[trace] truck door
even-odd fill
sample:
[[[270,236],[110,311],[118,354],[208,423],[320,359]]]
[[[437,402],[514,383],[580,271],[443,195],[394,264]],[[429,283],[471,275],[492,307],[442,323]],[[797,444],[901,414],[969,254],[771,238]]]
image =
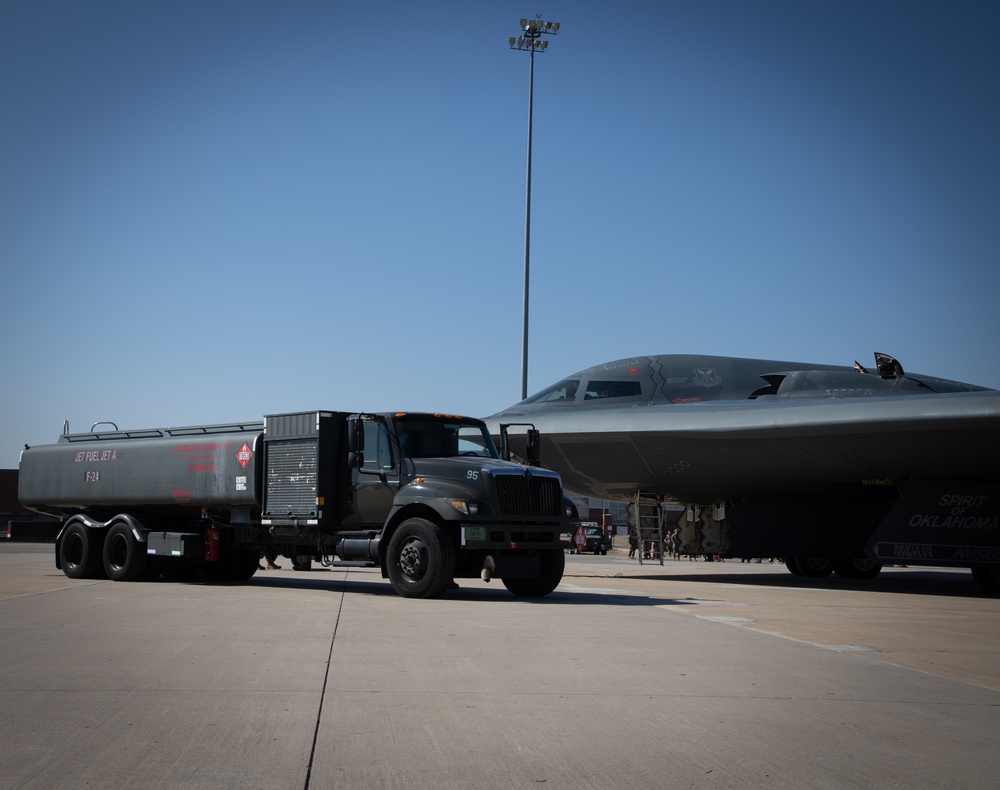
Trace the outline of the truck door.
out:
[[[364,422],[365,442],[364,463],[360,468],[353,471],[353,481],[355,488],[356,518],[364,525],[383,525],[392,507],[394,496],[399,487],[399,465],[385,424],[375,419]]]

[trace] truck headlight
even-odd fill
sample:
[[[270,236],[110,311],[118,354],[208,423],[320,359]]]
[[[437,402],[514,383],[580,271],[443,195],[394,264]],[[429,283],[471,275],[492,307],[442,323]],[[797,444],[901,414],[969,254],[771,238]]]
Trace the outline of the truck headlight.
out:
[[[478,516],[479,512],[479,507],[478,503],[472,502],[467,502],[463,500],[450,500],[450,505],[463,514],[470,516]]]
[[[568,497],[564,496],[563,499],[565,519],[566,518],[572,521],[579,521],[579,516],[578,511],[572,500]]]

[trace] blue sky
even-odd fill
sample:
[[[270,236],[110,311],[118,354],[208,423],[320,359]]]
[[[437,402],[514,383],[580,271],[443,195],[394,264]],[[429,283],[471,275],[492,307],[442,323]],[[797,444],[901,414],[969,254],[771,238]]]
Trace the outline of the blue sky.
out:
[[[7,0],[0,9],[0,263],[2,270],[0,468],[15,468],[21,446],[55,441],[66,419],[79,431],[102,419],[133,428],[257,419],[266,413],[316,409],[431,409],[486,416],[520,399],[528,55],[506,48],[521,19],[537,13],[562,25],[535,65],[529,392],[599,362],[640,354],[704,353],[838,364],[869,363],[875,350],[893,354],[909,370],[1000,388],[1000,101],[1000,5],[990,2],[715,0],[644,2],[403,2]]]

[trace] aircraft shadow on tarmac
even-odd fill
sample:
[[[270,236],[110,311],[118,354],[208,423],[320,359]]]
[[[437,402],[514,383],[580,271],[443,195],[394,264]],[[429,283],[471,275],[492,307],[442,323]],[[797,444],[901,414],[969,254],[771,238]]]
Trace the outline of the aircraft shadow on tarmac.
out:
[[[848,590],[887,594],[912,594],[954,597],[993,597],[979,588],[967,569],[956,569],[952,571],[911,569],[905,572],[883,572],[877,577],[867,580],[853,580],[832,576],[820,578],[799,577],[776,569],[774,573],[759,573],[742,575],[729,573],[689,575],[677,575],[667,574],[651,576],[625,576],[631,579],[654,579],[659,581],[682,582],[698,584],[761,586],[792,589],[811,589]]]

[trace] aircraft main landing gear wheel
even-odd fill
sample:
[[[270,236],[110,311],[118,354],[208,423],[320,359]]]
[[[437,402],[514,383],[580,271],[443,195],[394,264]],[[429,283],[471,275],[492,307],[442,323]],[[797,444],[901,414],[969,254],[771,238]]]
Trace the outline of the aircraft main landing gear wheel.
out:
[[[811,578],[822,578],[828,576],[833,570],[833,560],[826,558],[796,558],[794,562],[799,571],[799,575]]]
[[[849,559],[839,559],[835,561],[833,569],[835,573],[842,578],[855,579],[870,579],[878,575],[882,568],[881,564],[872,561],[866,558],[851,558]]]
[[[988,567],[971,567],[971,572],[974,580],[983,591],[995,595],[1000,593],[1000,569]]]

